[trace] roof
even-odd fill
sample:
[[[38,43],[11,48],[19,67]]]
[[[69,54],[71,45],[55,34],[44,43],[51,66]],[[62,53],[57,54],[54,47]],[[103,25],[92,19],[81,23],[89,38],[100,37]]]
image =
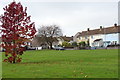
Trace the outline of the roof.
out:
[[[72,41],[73,39],[73,37],[69,37],[64,36],[60,37],[65,41]]]
[[[34,37],[36,38],[33,38],[32,42],[32,46],[38,46],[42,44],[38,41],[42,38],[38,37]]]
[[[79,31],[79,36],[85,36],[99,34],[107,34],[116,33],[120,33],[120,26],[114,26],[110,27],[97,29],[87,31],[83,31],[80,33]]]
[[[43,37],[34,37],[32,41],[32,46],[39,46],[43,44],[47,44],[45,38]],[[57,42],[57,39],[55,38],[51,39],[55,42]],[[46,39],[51,40],[49,38],[51,37],[47,37]]]

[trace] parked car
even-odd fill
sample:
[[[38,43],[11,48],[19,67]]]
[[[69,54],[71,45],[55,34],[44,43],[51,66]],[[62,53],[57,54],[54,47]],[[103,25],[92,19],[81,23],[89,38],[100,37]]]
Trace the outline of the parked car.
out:
[[[36,50],[36,47],[27,47],[27,50]]]
[[[92,47],[89,49],[93,49],[91,50],[97,49],[97,47]]]
[[[42,47],[36,47],[36,50],[42,50]]]
[[[54,47],[55,50],[65,50],[64,47]]]

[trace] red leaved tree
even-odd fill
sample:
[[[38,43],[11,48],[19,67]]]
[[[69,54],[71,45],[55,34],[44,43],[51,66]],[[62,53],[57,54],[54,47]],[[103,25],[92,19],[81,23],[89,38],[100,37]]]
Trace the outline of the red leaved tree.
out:
[[[31,22],[30,17],[31,16],[27,16],[26,9],[27,11],[27,7],[26,6],[24,10],[23,7],[21,4],[22,3],[11,2],[13,3],[11,3],[7,6],[4,8],[3,8],[5,12],[4,13],[4,14],[0,16],[0,20],[2,24],[0,28],[2,36],[2,46],[5,50],[5,56],[8,58],[3,61],[13,63],[21,62],[21,58],[20,55],[22,55],[25,50],[25,46],[26,46],[28,41],[32,41],[31,40],[34,36],[36,32],[35,26],[34,22]]]

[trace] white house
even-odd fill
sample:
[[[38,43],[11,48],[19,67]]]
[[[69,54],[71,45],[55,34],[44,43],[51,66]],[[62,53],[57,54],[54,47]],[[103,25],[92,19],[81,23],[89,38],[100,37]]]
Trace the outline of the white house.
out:
[[[73,40],[77,42],[78,43],[82,41],[85,41],[86,43],[89,42],[89,45],[92,47],[106,47],[107,45],[114,44],[120,44],[119,38],[120,32],[120,26],[117,26],[117,24],[113,24],[115,25],[111,27],[103,28],[101,25],[99,29],[90,30],[89,27],[87,31],[85,31],[79,32],[75,35]]]

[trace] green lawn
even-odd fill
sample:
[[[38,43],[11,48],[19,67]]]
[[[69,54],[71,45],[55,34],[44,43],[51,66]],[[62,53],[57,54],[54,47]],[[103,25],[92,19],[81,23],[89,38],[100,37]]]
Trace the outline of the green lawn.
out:
[[[118,78],[118,50],[67,50],[63,51],[49,50],[43,50],[39,51],[28,51],[22,56],[23,60],[21,63],[13,64],[7,63],[3,63],[3,72],[2,74],[3,78]],[[3,58],[5,58],[4,56],[3,54]]]

